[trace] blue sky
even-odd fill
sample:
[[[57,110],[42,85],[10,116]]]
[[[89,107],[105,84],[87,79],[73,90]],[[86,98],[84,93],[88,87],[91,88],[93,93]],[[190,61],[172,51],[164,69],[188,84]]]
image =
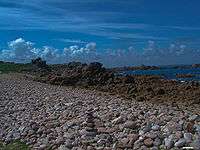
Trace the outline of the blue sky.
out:
[[[97,60],[109,65],[135,65],[144,63],[147,64],[168,64],[171,58],[171,63],[199,63],[200,35],[200,0],[166,0],[168,1],[155,0],[81,0],[0,0],[0,58],[4,60],[22,61],[37,55],[42,56],[47,56],[43,53],[51,53],[52,56],[55,55],[60,58],[53,63],[61,63],[70,60],[84,60],[82,58],[71,56],[74,50],[69,48],[72,46],[79,46],[75,50],[77,54],[84,53],[85,57],[83,58],[88,61]],[[30,42],[32,43],[30,50],[33,55],[21,58],[16,54],[18,49],[27,48],[18,44],[25,45]],[[70,59],[66,56],[68,59],[64,58],[64,49],[70,49]],[[87,47],[87,44],[94,46],[95,42],[95,53],[92,49],[92,55]],[[116,59],[113,63],[107,60],[112,56]],[[13,41],[18,47],[11,47],[10,45]],[[20,52],[26,54],[27,49],[25,49]],[[171,57],[172,49],[175,56]],[[50,49],[45,52],[45,47]],[[38,49],[36,53],[33,49]],[[162,56],[165,56],[165,60],[163,60]],[[156,58],[152,57],[156,55]]]

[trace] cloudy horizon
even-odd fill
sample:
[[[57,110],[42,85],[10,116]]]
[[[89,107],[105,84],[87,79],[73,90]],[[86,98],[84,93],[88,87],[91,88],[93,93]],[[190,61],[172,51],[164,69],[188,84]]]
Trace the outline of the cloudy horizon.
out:
[[[146,0],[126,1],[102,0],[103,1],[93,0],[86,0],[82,1],[78,0],[32,0],[28,1],[20,0],[0,0],[0,7],[1,11],[0,15],[1,19],[0,26],[0,59],[5,61],[26,62],[35,57],[41,57],[49,63],[66,63],[70,61],[80,61],[84,62],[99,61],[108,66],[122,66],[139,65],[143,64],[148,65],[192,64],[193,63],[200,63],[200,24],[199,7],[200,3],[196,0],[175,0],[163,1],[155,0],[152,2]]]

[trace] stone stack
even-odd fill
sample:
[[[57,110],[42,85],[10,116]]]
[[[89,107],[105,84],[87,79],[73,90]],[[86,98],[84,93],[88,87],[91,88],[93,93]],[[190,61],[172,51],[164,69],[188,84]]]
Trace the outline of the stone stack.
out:
[[[95,127],[95,123],[94,121],[95,117],[93,115],[93,111],[94,110],[90,109],[86,112],[86,119],[84,123],[83,122],[84,127],[83,134],[81,137],[82,138],[82,142],[81,142],[83,146],[84,149],[89,149],[86,147],[91,146],[95,143],[96,143],[95,138],[97,134],[97,129]]]
[[[95,137],[97,134],[97,129],[95,127],[95,122],[94,121],[95,117],[93,115],[93,111],[94,110],[90,109],[86,112],[86,120],[84,124],[85,126],[85,130],[86,132],[85,133],[87,137]]]

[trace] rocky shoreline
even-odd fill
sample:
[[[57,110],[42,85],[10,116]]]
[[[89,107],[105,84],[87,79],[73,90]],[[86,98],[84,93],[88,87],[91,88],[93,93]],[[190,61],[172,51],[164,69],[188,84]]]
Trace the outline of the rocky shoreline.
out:
[[[51,67],[51,71],[48,71],[43,68],[39,68],[40,70],[34,72],[32,80],[60,86],[70,86],[89,89],[92,90],[94,89],[100,91],[107,92],[114,95],[118,95],[125,98],[129,100],[136,100],[142,102],[158,104],[161,103],[165,103],[174,106],[176,106],[181,109],[186,109],[196,113],[200,113],[200,84],[197,82],[181,82],[170,80],[165,79],[160,76],[144,75],[117,75],[103,67],[102,63],[95,62],[88,64],[83,64],[79,62],[71,62],[71,63],[59,66]]]
[[[8,143],[13,140],[19,139],[27,143],[33,149],[53,149],[66,150],[71,149],[75,150],[86,149],[90,150],[93,149],[101,150],[106,149],[150,149],[154,150],[159,149],[179,149],[190,146],[196,149],[200,148],[200,115],[189,110],[179,108],[177,105],[171,105],[168,103],[149,103],[146,101],[127,100],[119,96],[114,96],[107,93],[91,90],[69,87],[61,87],[27,80],[23,77],[19,75],[0,75],[0,105],[1,109],[0,114],[0,138],[3,142]]]

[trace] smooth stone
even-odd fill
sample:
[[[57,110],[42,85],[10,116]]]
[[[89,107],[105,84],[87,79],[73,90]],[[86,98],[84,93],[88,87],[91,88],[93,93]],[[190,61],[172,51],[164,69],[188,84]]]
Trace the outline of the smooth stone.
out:
[[[153,145],[154,144],[156,146],[160,146],[161,144],[161,140],[158,138],[154,139]]]
[[[195,123],[194,128],[198,135],[199,134],[200,136],[200,125],[196,124]]]
[[[128,121],[124,123],[124,128],[135,129],[137,128],[137,123],[136,123],[133,121]]]
[[[146,133],[145,136],[146,137],[153,139],[155,139],[158,135],[154,132],[148,132],[150,133]]]
[[[140,147],[141,150],[148,150],[148,148],[147,147],[143,145],[143,146]]]
[[[159,148],[157,147],[154,147],[150,148],[150,150],[159,150]]]
[[[198,117],[198,115],[193,115],[189,117],[188,120],[191,121],[195,121]]]
[[[189,143],[192,142],[192,134],[190,133],[184,133],[184,138],[188,144]]]
[[[182,132],[180,131],[176,131],[175,135],[175,139],[178,140],[182,138],[183,136]]]
[[[92,146],[88,146],[87,149],[88,150],[94,150],[96,149]]]
[[[127,148],[128,142],[129,144],[129,139],[128,138],[124,138],[122,139],[118,142],[117,147],[122,148]]]
[[[148,147],[152,147],[153,145],[153,140],[150,138],[148,138],[144,140],[144,144]]]
[[[113,121],[112,119],[112,124],[119,124],[123,122],[123,118],[120,116],[119,117],[114,119]]]
[[[182,147],[186,144],[186,140],[183,138],[179,139],[174,145],[176,147]]]
[[[97,129],[96,129],[89,127],[85,127],[85,130],[89,132],[97,132]]]
[[[59,147],[58,146],[58,150],[71,150],[68,148],[66,147],[68,146],[62,145]]]
[[[164,143],[167,150],[168,149],[172,148],[174,143],[173,140],[174,139],[173,135],[168,136],[170,137],[164,139]]]
[[[42,150],[47,148],[47,145],[45,144],[43,144],[39,146],[39,149]]]
[[[160,127],[159,125],[155,125],[151,127],[152,130],[157,131],[161,128]]]
[[[97,145],[100,146],[104,146],[105,145],[107,141],[104,139],[100,139],[97,141]]]
[[[130,134],[127,136],[132,143],[133,143],[138,140],[139,136],[138,134]]]
[[[200,137],[196,137],[198,138],[194,140],[191,144],[191,145],[195,150],[199,150],[200,148]]]
[[[68,148],[72,148],[73,147],[72,142],[74,141],[70,140],[66,140],[65,142],[65,146]]]
[[[85,123],[85,126],[92,128],[96,127],[95,126],[95,124],[93,123]]]

